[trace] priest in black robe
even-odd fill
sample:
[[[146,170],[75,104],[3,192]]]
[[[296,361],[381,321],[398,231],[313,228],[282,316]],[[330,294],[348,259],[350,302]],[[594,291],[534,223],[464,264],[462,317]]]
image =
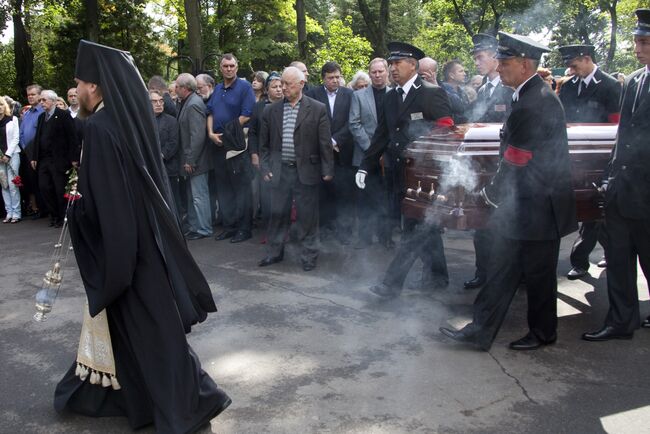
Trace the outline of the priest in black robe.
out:
[[[173,202],[163,165],[155,121],[145,85],[129,53],[81,40],[79,47],[75,74],[80,105],[91,114],[85,123],[84,140],[77,188],[81,196],[70,208],[67,216],[73,246],[88,300],[88,307],[77,360],[56,387],[54,404],[57,411],[65,409],[91,416],[126,416],[134,429],[153,424],[159,433],[189,433],[199,430],[229,405],[230,399],[201,368],[199,360],[185,338],[192,325],[202,321],[216,309],[208,284],[188,250],[173,211]],[[94,321],[106,315],[114,364],[111,371],[83,364],[84,334],[88,321]]]

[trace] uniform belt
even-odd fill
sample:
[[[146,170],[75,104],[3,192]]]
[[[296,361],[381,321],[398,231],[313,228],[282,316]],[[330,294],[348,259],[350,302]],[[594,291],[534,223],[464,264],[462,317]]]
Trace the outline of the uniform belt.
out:
[[[282,164],[289,167],[297,167],[297,163],[296,161],[284,160],[283,159]]]

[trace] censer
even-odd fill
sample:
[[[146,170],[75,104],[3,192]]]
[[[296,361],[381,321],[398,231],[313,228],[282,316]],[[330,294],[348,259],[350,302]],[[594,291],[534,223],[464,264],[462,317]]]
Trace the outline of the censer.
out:
[[[63,278],[63,270],[72,247],[68,231],[67,220],[67,212],[73,202],[82,196],[77,192],[77,174],[75,169],[71,169],[66,193],[67,205],[64,220],[58,240],[55,244],[50,263],[51,264],[43,279],[42,287],[36,295],[36,312],[33,317],[35,321],[40,322],[45,321],[46,315],[50,312],[59,292]]]

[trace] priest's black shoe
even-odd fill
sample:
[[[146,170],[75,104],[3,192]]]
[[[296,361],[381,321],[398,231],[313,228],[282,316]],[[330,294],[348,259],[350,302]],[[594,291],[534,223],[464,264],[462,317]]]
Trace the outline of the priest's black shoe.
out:
[[[224,230],[224,231],[215,236],[215,241],[219,241],[234,237],[236,235],[237,231],[233,230]]]
[[[467,281],[464,282],[464,289],[469,289],[467,290],[475,289],[479,288],[485,284],[486,279],[478,277],[475,277],[474,279]]]
[[[479,348],[487,351],[490,347],[486,348],[482,347],[476,339],[475,335],[471,333],[468,333],[465,329],[457,330],[445,327],[440,327],[439,330],[443,335],[458,342],[470,344]]]
[[[313,270],[316,266],[316,265],[315,261],[303,261],[302,263],[302,267],[304,271],[309,271]]]
[[[374,286],[370,288],[370,291],[376,295],[386,298],[390,298],[398,296],[400,293],[399,289],[392,288],[387,285],[383,283]]]
[[[251,238],[251,233],[246,231],[239,231],[230,239],[230,243],[239,243],[247,240]]]
[[[633,332],[628,333],[624,332],[617,331],[614,327],[610,326],[605,326],[598,331],[585,333],[582,335],[582,339],[589,341],[605,341],[615,339],[631,339],[633,336]]]
[[[645,328],[650,328],[650,316],[648,316],[642,323],[642,327]]]
[[[597,264],[598,267],[601,268],[606,268],[607,266],[607,262],[605,257],[603,257]]]
[[[263,267],[271,265],[279,262],[283,260],[283,253],[279,254],[281,255],[275,256],[268,256],[261,260],[258,264],[258,266]]]
[[[526,336],[509,344],[509,348],[513,350],[534,350],[542,347],[546,345],[550,345],[556,342],[556,338],[555,337],[548,341],[544,341],[540,340],[537,336],[530,332]]]
[[[578,267],[573,267],[567,274],[567,278],[570,280],[576,280],[586,276],[588,273],[588,271],[580,268]]]

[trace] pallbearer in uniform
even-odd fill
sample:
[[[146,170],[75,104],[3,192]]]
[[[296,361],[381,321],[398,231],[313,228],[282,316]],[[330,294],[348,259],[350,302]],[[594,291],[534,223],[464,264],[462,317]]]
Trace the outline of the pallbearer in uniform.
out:
[[[648,173],[650,165],[650,21],[650,9],[636,9],[638,22],[634,32],[634,51],[637,58],[645,66],[632,74],[626,79],[623,89],[620,120],[617,139],[610,163],[609,178],[605,193],[605,215],[607,239],[607,282],[610,307],[602,328],[597,331],[583,334],[583,339],[590,341],[602,341],[612,339],[630,339],[639,325],[650,329],[650,315],[642,323],[639,308],[637,281],[637,258],[647,280],[650,275],[650,177]]]
[[[192,325],[205,320],[208,312],[217,311],[209,286],[186,246],[177,220],[169,203],[173,200],[165,174],[155,120],[145,85],[129,53],[86,41],[80,41],[75,74],[80,105],[86,113],[92,113],[85,122],[83,152],[79,170],[78,189],[81,196],[68,211],[70,234],[88,302],[76,361],[56,387],[54,405],[57,412],[66,409],[89,416],[125,416],[133,429],[153,424],[158,433],[189,433],[198,431],[230,404],[230,399],[201,368],[201,363],[185,338]]]
[[[390,160],[394,178],[392,183],[393,189],[390,193],[390,206],[395,212],[399,212],[401,202],[405,194],[404,171],[404,150],[415,138],[428,132],[435,126],[453,126],[447,93],[439,87],[422,80],[418,74],[418,61],[424,57],[424,53],[418,48],[406,43],[392,42],[387,45],[390,52],[388,60],[391,75],[396,86],[385,95],[383,104],[378,115],[378,124],[369,147],[366,151],[356,176],[357,187],[364,189],[366,176],[379,176],[379,160],[382,155]],[[436,286],[445,285],[449,282],[441,235],[438,226],[426,224],[416,227],[415,222],[406,221],[402,243],[388,269],[382,284],[370,289],[377,295],[391,297],[399,294],[407,274],[418,256],[422,259],[425,271]]]
[[[483,123],[492,122],[503,123],[510,113],[513,89],[503,85],[497,69],[499,61],[495,58],[497,47],[497,40],[494,36],[486,34],[477,34],[472,37],[474,45],[472,53],[477,71],[484,76],[484,84],[479,88],[477,99],[472,105],[470,121]],[[476,269],[474,278],[464,283],[464,289],[475,289],[481,287],[485,282],[487,275],[487,264],[489,260],[489,250],[491,243],[491,231],[487,229],[477,229],[474,234],[473,240],[475,251],[475,258]]]
[[[493,240],[486,284],[479,293],[474,303],[473,321],[461,330],[441,328],[443,334],[455,340],[473,344],[485,350],[489,349],[503,321],[521,280],[525,278],[528,298],[528,334],[509,345],[513,350],[531,350],[555,342],[557,325],[557,285],[556,270],[561,237],[576,229],[575,200],[572,184],[570,162],[564,114],[561,104],[553,91],[536,73],[541,54],[550,50],[527,37],[500,32],[497,56],[499,63],[498,71],[505,85],[515,88],[511,113],[507,119],[501,135],[501,156],[496,174],[492,180],[481,192],[481,196],[494,208],[490,223],[493,230]]]
[[[618,123],[620,116],[619,109],[621,86],[615,79],[598,68],[595,62],[594,46],[589,45],[570,45],[559,47],[558,49],[566,66],[574,71],[574,76],[562,85],[559,96],[564,107],[567,123]],[[589,255],[598,240],[604,248],[606,243],[604,230],[600,221],[593,221],[581,223],[578,239],[575,240],[570,257],[572,268],[567,275],[568,279],[573,280],[583,277],[587,274],[589,267]]]

